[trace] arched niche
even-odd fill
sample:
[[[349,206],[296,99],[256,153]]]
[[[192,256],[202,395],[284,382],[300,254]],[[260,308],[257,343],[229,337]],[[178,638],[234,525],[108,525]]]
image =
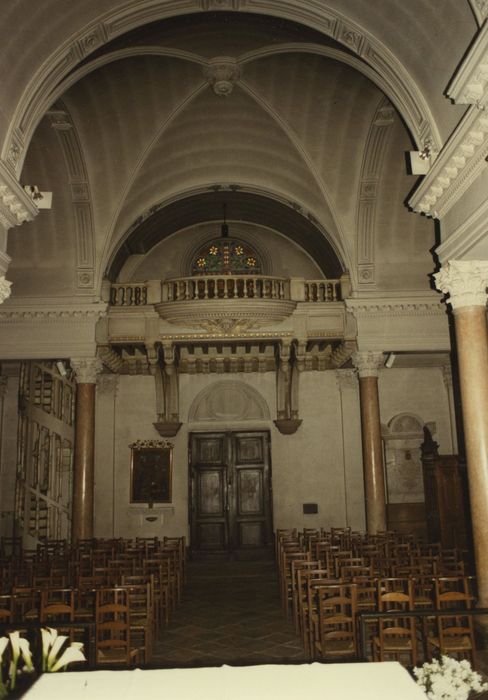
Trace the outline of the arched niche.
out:
[[[189,410],[188,423],[230,423],[252,421],[270,421],[270,412],[267,403],[258,391],[241,381],[229,380],[222,380],[214,383],[200,392],[195,398]]]
[[[400,413],[391,418],[387,426],[383,428],[382,433],[385,449],[385,462],[387,489],[387,499],[389,504],[405,504],[420,503],[424,502],[424,492],[421,453],[420,446],[424,438],[423,430],[425,423],[420,416],[410,413]],[[435,431],[435,424],[428,423],[429,428]]]

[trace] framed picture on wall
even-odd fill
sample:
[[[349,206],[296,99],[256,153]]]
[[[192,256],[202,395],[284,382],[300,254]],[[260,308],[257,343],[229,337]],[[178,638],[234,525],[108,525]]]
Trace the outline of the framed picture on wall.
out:
[[[173,448],[171,444],[154,441],[140,441],[131,445],[131,470],[130,503],[146,503],[150,505],[158,503],[170,503],[172,499],[172,464]]]

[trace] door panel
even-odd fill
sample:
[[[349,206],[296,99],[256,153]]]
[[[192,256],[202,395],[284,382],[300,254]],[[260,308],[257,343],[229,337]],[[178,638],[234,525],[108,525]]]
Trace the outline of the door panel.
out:
[[[191,454],[190,478],[191,490],[191,515],[192,546],[200,550],[225,550],[262,548],[268,546],[272,539],[270,470],[269,457],[269,433],[265,432],[239,433],[192,434],[190,438]]]

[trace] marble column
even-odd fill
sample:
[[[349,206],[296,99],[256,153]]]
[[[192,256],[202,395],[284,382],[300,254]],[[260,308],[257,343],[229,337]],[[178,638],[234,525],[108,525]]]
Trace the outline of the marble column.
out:
[[[366,509],[366,521],[368,533],[373,534],[387,529],[385,488],[378,387],[378,370],[384,361],[383,353],[378,351],[363,351],[352,354],[353,365],[357,368],[359,377],[363,463]]]
[[[471,510],[474,549],[478,582],[479,602],[482,607],[488,606],[488,344],[486,314],[488,275],[488,261],[459,261],[451,260],[435,275],[436,285],[439,290],[450,295],[448,301],[453,309],[458,357],[459,373]]]
[[[93,538],[94,507],[94,450],[95,428],[95,402],[97,373],[101,368],[101,361],[97,358],[77,358],[71,360],[71,365],[74,370],[77,384],[76,399],[75,428],[75,442],[73,482],[72,523],[72,539],[73,543],[81,539]]]

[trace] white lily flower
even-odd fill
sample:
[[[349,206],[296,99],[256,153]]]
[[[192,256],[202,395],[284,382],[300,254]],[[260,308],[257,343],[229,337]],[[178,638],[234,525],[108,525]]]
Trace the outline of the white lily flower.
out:
[[[34,669],[32,658],[32,653],[30,649],[30,645],[28,640],[23,638],[19,638],[19,647],[23,657],[25,664],[25,669],[31,673]]]
[[[20,647],[19,643],[20,635],[19,631],[16,631],[9,633],[10,642],[12,647],[12,654],[14,662],[17,661],[20,654]]]
[[[67,636],[62,635],[58,635],[54,641],[49,652],[47,659],[47,669],[50,670],[51,666],[56,662],[56,658],[60,650],[68,638]]]
[[[1,660],[4,652],[7,646],[8,646],[9,640],[7,637],[1,637],[0,640],[0,662]]]
[[[85,661],[86,659],[83,653],[80,648],[75,647],[72,645],[66,649],[56,663],[50,668],[50,672],[56,672],[64,667],[70,663],[77,661]]]

